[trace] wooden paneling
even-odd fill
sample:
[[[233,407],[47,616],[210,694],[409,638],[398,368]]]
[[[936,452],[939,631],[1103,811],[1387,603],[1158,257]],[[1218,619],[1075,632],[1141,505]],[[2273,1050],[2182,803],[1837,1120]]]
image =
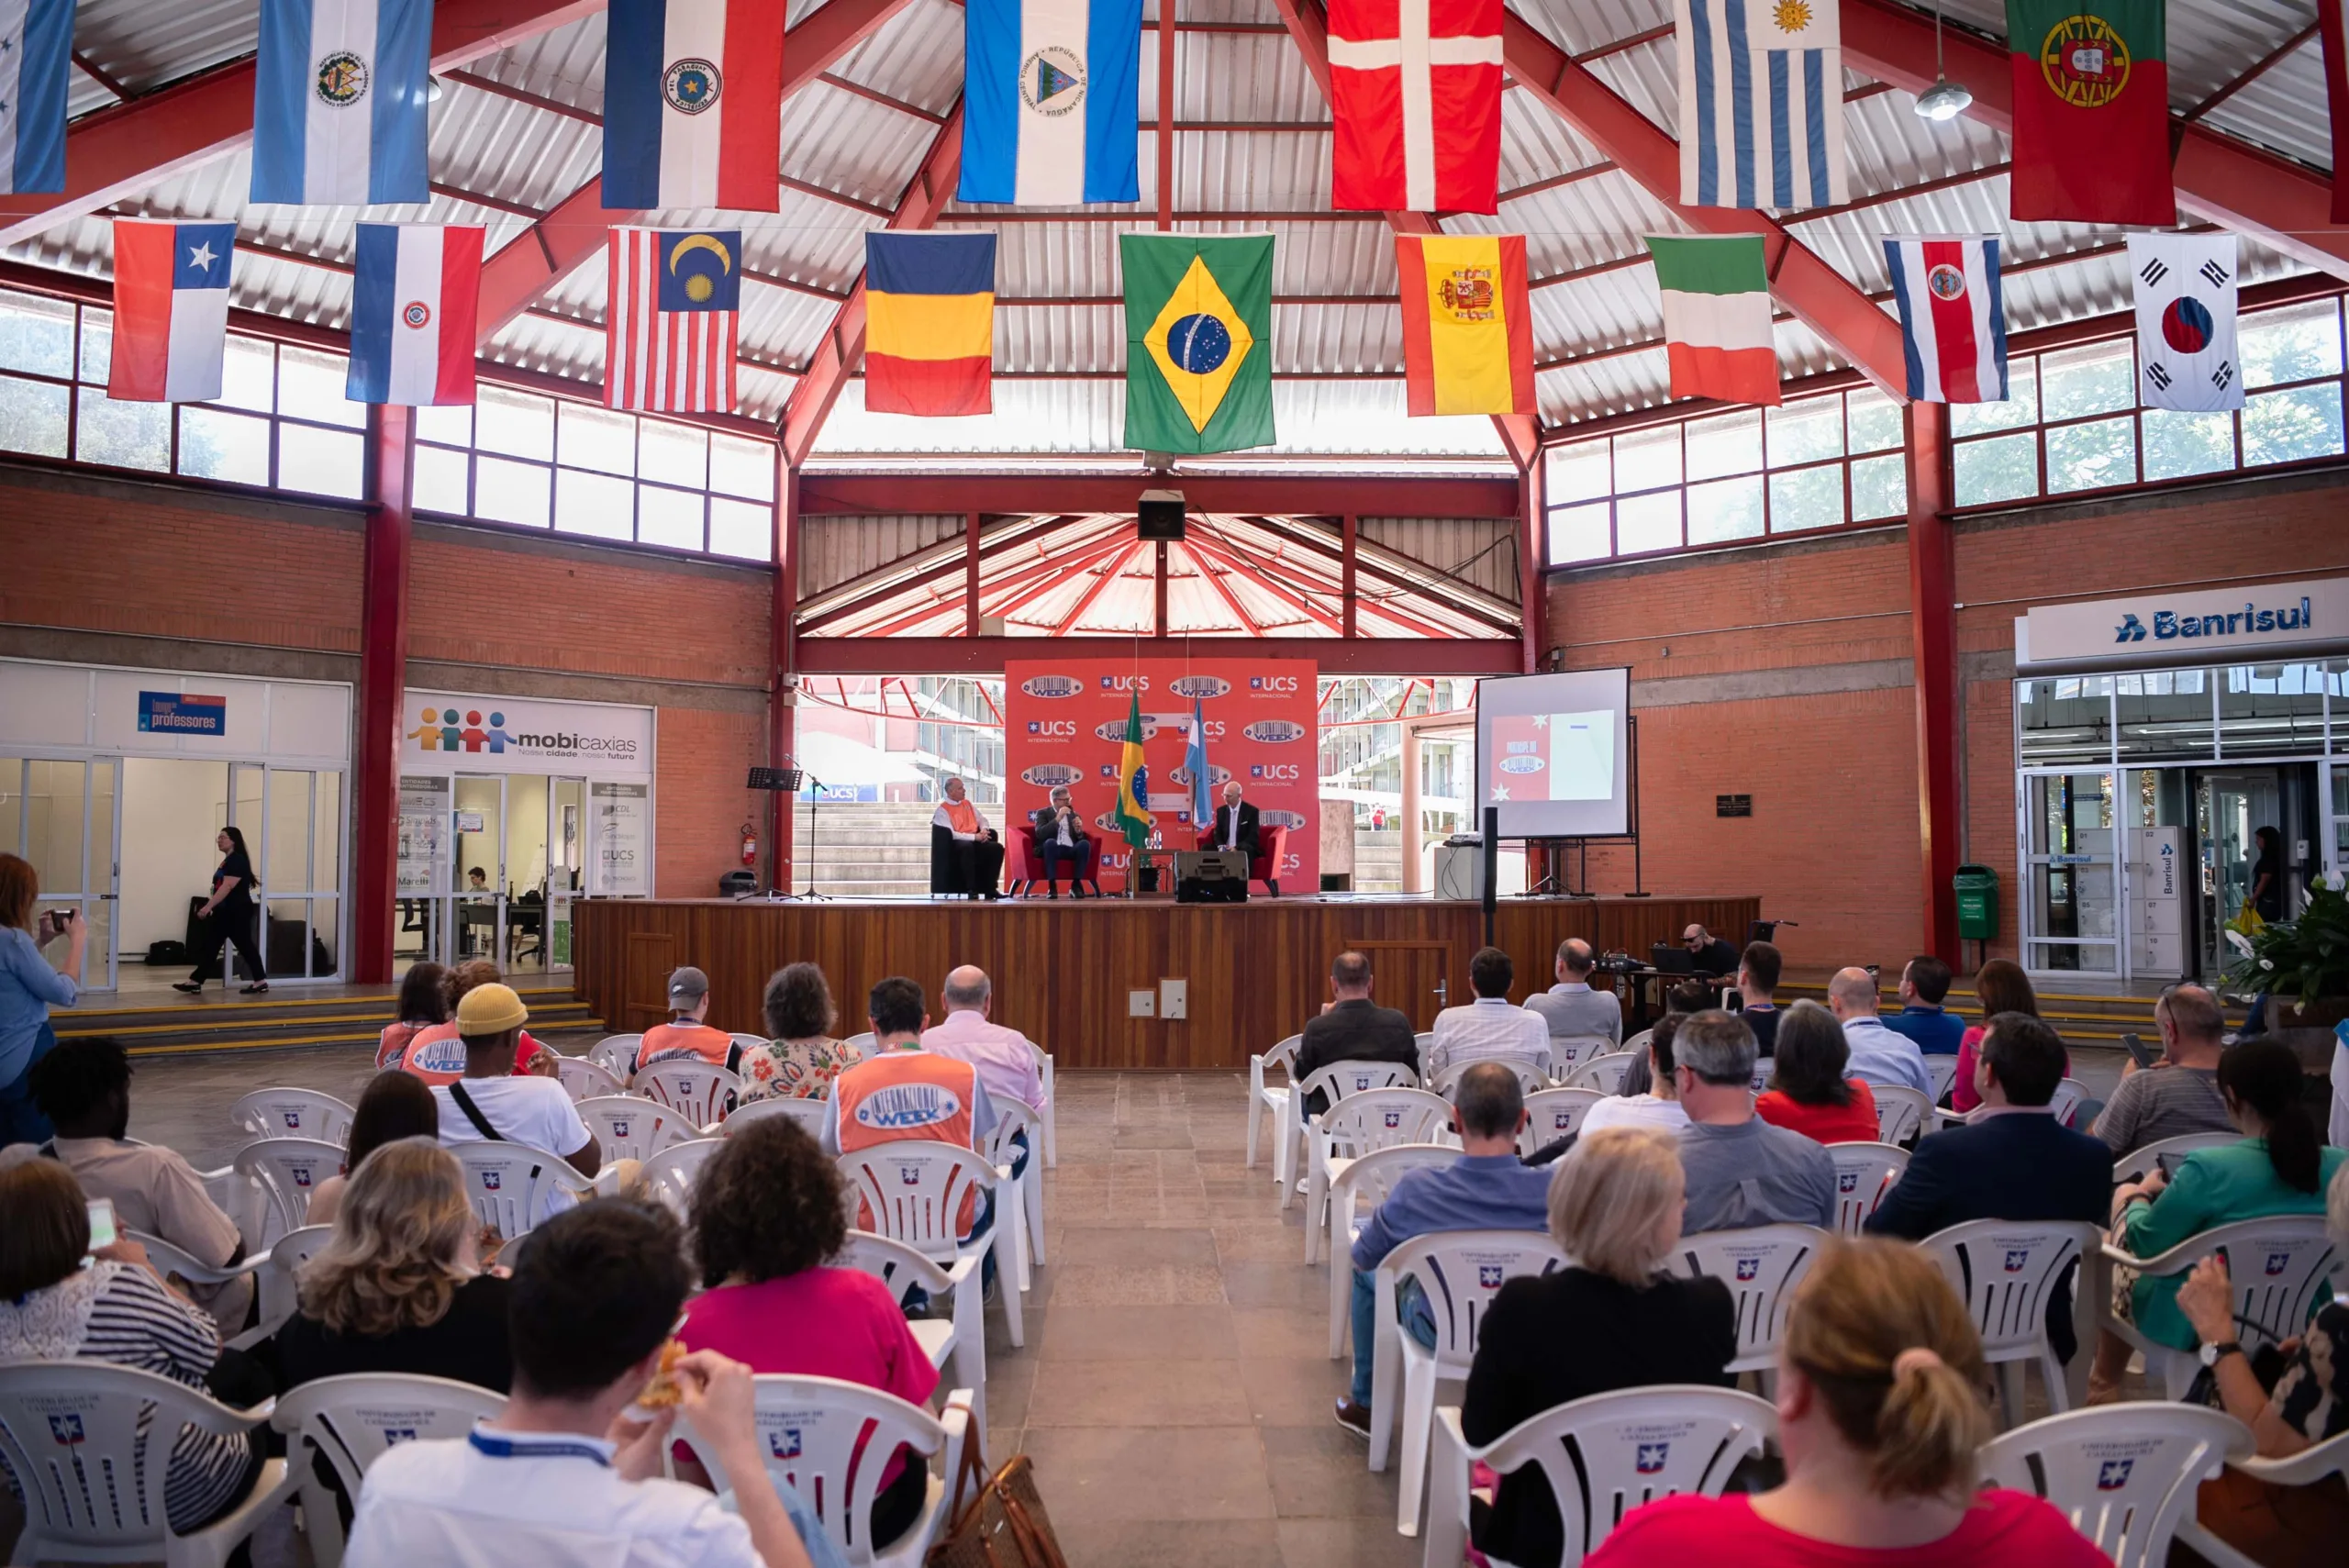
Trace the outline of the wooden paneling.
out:
[[[584,899],[575,906],[576,989],[615,1029],[640,1029],[665,1016],[664,976],[671,964],[693,963],[709,973],[714,999],[709,1022],[729,1031],[763,1032],[759,1001],[768,975],[786,962],[811,960],[826,972],[841,1011],[841,1035],[863,1029],[865,995],[878,979],[904,973],[922,984],[937,1017],[939,987],[951,966],[976,962],[995,978],[995,1017],[1052,1050],[1061,1069],[1232,1069],[1298,1028],[1328,997],[1328,964],[1339,951],[1363,945],[1391,971],[1375,994],[1419,1018],[1431,1019],[1433,977],[1445,979],[1453,1003],[1468,1000],[1467,962],[1481,942],[1481,914],[1476,905],[1406,899],[1286,900],[1228,906],[1110,900],[977,904],[795,904]],[[1572,935],[1641,955],[1695,920],[1737,942],[1760,911],[1759,898],[1507,902],[1497,912],[1496,941],[1517,961],[1516,998],[1548,986],[1555,946]],[[1189,1018],[1182,1021],[1127,1017],[1128,991],[1155,988],[1161,977],[1189,981]]]

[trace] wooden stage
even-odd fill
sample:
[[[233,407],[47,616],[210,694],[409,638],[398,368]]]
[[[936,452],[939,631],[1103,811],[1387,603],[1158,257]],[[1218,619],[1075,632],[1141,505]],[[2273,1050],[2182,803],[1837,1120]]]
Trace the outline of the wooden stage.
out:
[[[1373,958],[1375,999],[1406,1011],[1423,1030],[1442,1005],[1472,999],[1467,966],[1483,936],[1479,905],[1417,897],[1330,895],[1254,899],[1243,906],[1177,905],[1165,898],[974,902],[870,901],[582,900],[573,906],[576,990],[614,1031],[635,1031],[666,1019],[665,976],[681,963],[705,969],[714,988],[709,1023],[730,1031],[764,1033],[760,1001],[768,975],[790,961],[813,961],[825,971],[841,1010],[840,1035],[863,1030],[866,993],[878,979],[903,973],[923,985],[936,1021],[942,977],[955,963],[978,963],[995,980],[994,1015],[1054,1053],[1058,1069],[1244,1069],[1248,1056],[1295,1032],[1329,996],[1328,968],[1336,952],[1356,947]],[[1505,899],[1496,914],[1495,941],[1516,960],[1516,999],[1550,985],[1555,946],[1572,935],[1644,958],[1653,941],[1675,941],[1691,920],[1742,943],[1760,898]],[[1187,1018],[1130,1017],[1129,992],[1156,991],[1162,977],[1188,982]]]

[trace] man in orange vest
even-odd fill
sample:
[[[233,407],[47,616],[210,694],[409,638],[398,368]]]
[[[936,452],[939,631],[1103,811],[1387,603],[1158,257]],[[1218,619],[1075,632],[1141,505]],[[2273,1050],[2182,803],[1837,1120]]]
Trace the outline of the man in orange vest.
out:
[[[919,1039],[929,1021],[922,987],[908,978],[890,977],[872,987],[867,1016],[874,1039],[871,1056],[835,1079],[830,1098],[834,1112],[823,1140],[829,1151],[845,1155],[895,1140],[942,1142],[983,1151],[996,1118],[986,1091],[973,1064],[924,1051]],[[958,1220],[966,1236],[979,1236],[992,1220],[992,1195],[983,1210],[969,1194]],[[860,1224],[869,1229],[871,1216],[860,1215]]]
[[[933,891],[996,899],[1006,849],[977,805],[969,799],[963,779],[950,776],[941,784],[943,798],[933,814],[934,858],[943,856],[943,883],[933,877]],[[937,835],[941,828],[947,837],[941,840]]]
[[[709,1006],[709,983],[703,970],[687,965],[674,972],[669,980],[667,993],[673,1018],[668,1024],[655,1026],[643,1033],[632,1071],[639,1071],[659,1061],[692,1059],[732,1071],[740,1069],[740,1048],[727,1032],[707,1026],[704,1020]]]

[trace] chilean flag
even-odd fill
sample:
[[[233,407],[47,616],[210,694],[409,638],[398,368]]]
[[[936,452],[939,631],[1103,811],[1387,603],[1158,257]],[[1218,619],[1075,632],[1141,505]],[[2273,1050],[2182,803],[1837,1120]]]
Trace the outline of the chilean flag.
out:
[[[1332,207],[1350,210],[1496,212],[1501,116],[1503,0],[1331,0],[1328,15],[1329,91],[1334,120]]]
[[[1918,401],[1954,403],[2002,402],[2008,400],[2008,357],[1999,268],[1999,242],[1995,237],[1929,237],[1884,240],[1893,285],[1904,330],[1909,397]]]
[[[351,324],[351,353],[346,395],[354,402],[415,406],[471,405],[475,401],[474,354],[477,296],[485,230],[482,227],[357,225],[357,262]]]
[[[779,0],[613,0],[608,10],[602,197],[606,209],[716,208],[762,212],[779,211],[780,117],[785,7]]]
[[[206,401],[221,395],[235,225],[228,223],[176,223],[119,218],[114,222],[115,295],[108,396],[117,401]]]

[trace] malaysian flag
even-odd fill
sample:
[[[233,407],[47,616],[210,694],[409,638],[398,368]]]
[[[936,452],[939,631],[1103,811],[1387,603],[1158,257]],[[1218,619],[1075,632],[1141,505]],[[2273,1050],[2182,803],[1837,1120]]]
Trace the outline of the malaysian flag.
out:
[[[740,231],[667,231],[625,228],[613,229],[609,238],[605,405],[614,409],[695,413],[731,413],[735,408],[737,334],[740,292],[741,240]]]

